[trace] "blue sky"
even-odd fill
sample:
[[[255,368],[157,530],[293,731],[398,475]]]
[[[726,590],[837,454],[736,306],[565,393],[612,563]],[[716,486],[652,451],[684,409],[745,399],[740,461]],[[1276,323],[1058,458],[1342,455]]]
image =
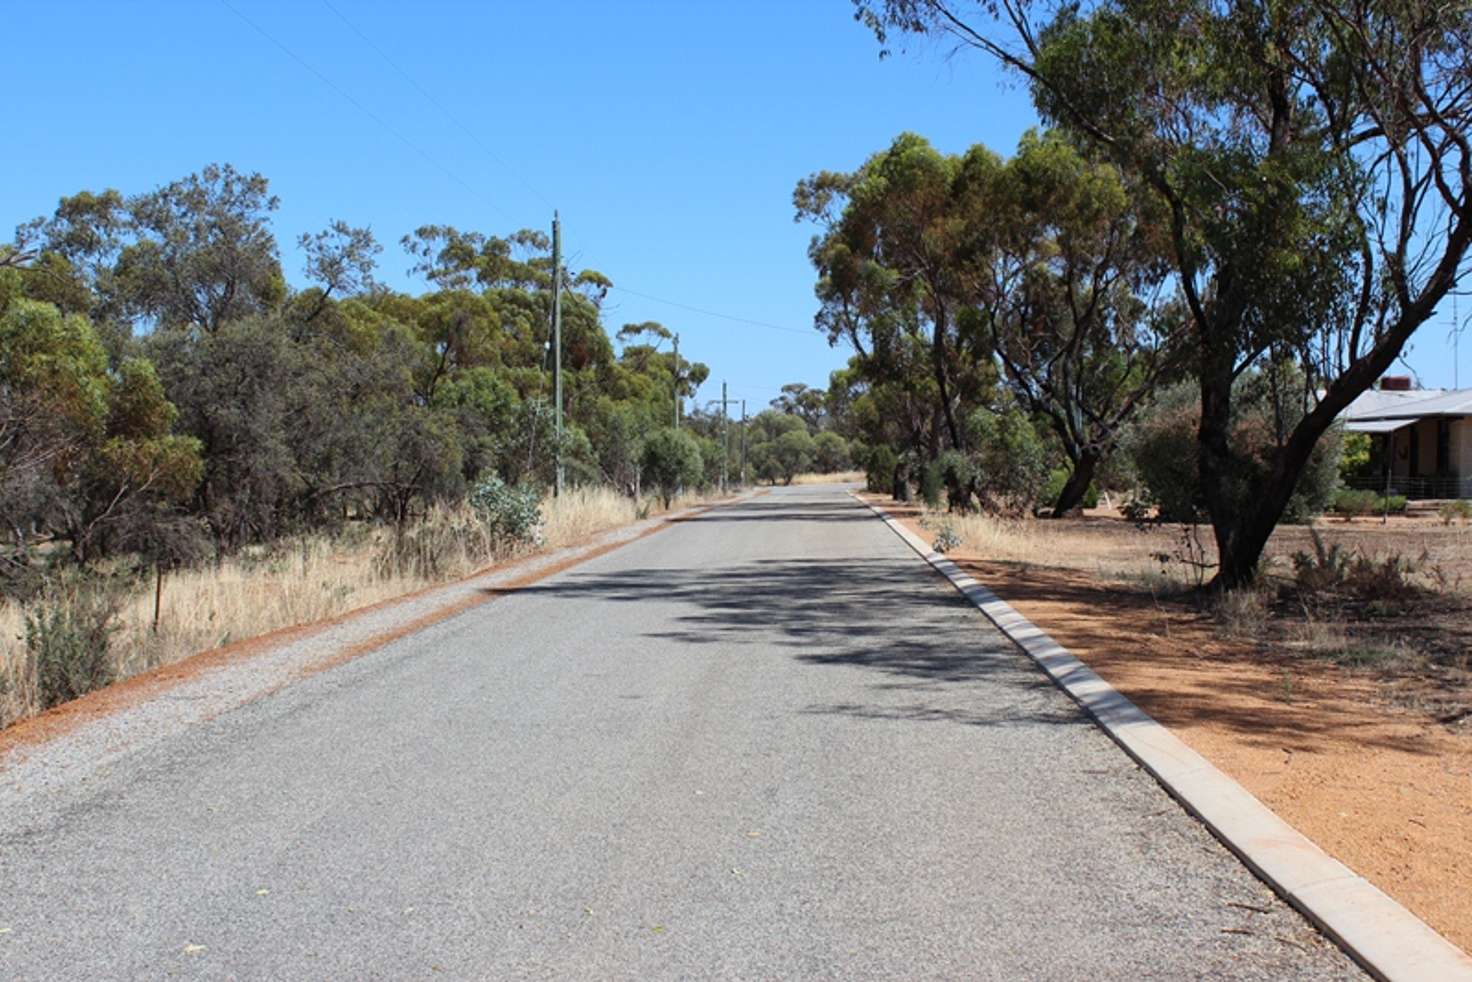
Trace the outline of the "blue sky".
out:
[[[283,203],[274,221],[289,279],[302,283],[294,239],[337,218],[372,227],[385,246],[380,279],[415,290],[397,239],[420,224],[437,223],[494,233],[549,225],[553,205],[560,209],[570,264],[599,269],[628,291],[609,294],[607,325],[655,319],[680,332],[682,353],[712,366],[701,400],[718,398],[721,379],[754,412],[790,380],[821,386],[848,355],[811,330],[813,273],[804,254],[812,228],[793,223],[790,194],[797,180],[816,169],[851,169],[903,130],[914,130],[952,153],[980,141],[1005,154],[1035,121],[1025,92],[973,53],[950,58],[940,45],[880,61],[873,37],[853,21],[849,0],[756,0],[740,5],[688,0],[385,3],[366,0],[196,0],[146,3],[54,1],[6,6],[6,76],[24,81],[7,105],[8,164],[0,189],[0,230],[51,210],[60,196],[86,188],[140,192],[219,161],[265,174]],[[1448,312],[1423,331],[1409,362],[1429,386],[1453,383]],[[638,293],[788,329],[779,330],[735,322],[649,300]]]

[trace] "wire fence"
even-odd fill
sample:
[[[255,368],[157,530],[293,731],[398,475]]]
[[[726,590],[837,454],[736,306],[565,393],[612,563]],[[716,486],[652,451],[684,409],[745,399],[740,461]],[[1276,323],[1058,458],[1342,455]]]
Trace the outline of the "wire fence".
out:
[[[1346,480],[1346,485],[1357,490],[1366,490],[1385,493],[1388,489],[1390,493],[1415,500],[1431,500],[1472,498],[1472,475],[1463,476],[1450,474],[1446,475],[1392,475],[1388,480],[1384,475]]]

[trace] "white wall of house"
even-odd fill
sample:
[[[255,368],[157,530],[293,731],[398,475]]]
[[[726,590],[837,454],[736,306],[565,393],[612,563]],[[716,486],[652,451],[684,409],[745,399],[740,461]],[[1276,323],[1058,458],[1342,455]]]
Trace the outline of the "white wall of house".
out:
[[[1472,475],[1472,418],[1464,417],[1451,421],[1451,447],[1452,467],[1458,476],[1465,478]]]

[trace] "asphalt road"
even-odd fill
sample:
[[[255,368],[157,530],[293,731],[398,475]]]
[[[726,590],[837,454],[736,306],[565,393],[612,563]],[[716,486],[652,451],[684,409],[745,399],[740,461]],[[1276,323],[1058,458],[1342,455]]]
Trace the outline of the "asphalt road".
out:
[[[834,488],[794,488],[709,512],[300,683],[120,757],[101,774],[24,796],[0,815],[0,978],[929,977],[1018,979],[1315,978],[1355,976],[1351,963],[1282,905],[875,518]]]

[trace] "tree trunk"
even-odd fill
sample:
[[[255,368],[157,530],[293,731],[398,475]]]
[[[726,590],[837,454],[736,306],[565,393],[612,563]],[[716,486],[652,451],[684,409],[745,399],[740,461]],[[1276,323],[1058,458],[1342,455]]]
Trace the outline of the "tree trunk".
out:
[[[964,449],[960,436],[960,432],[954,416],[946,370],[945,337],[945,316],[943,311],[935,315],[932,344],[933,365],[946,425],[954,448],[960,450]]]
[[[157,634],[160,620],[162,586],[164,573],[162,563],[156,565],[156,575],[154,605],[152,624],[152,633]]]
[[[1087,493],[1102,457],[1097,450],[1084,450],[1080,454],[1053,507],[1052,517],[1060,519],[1080,505]]]
[[[912,500],[910,487],[909,466],[906,462],[902,461],[895,465],[892,484],[892,498],[897,501],[907,503]]]

